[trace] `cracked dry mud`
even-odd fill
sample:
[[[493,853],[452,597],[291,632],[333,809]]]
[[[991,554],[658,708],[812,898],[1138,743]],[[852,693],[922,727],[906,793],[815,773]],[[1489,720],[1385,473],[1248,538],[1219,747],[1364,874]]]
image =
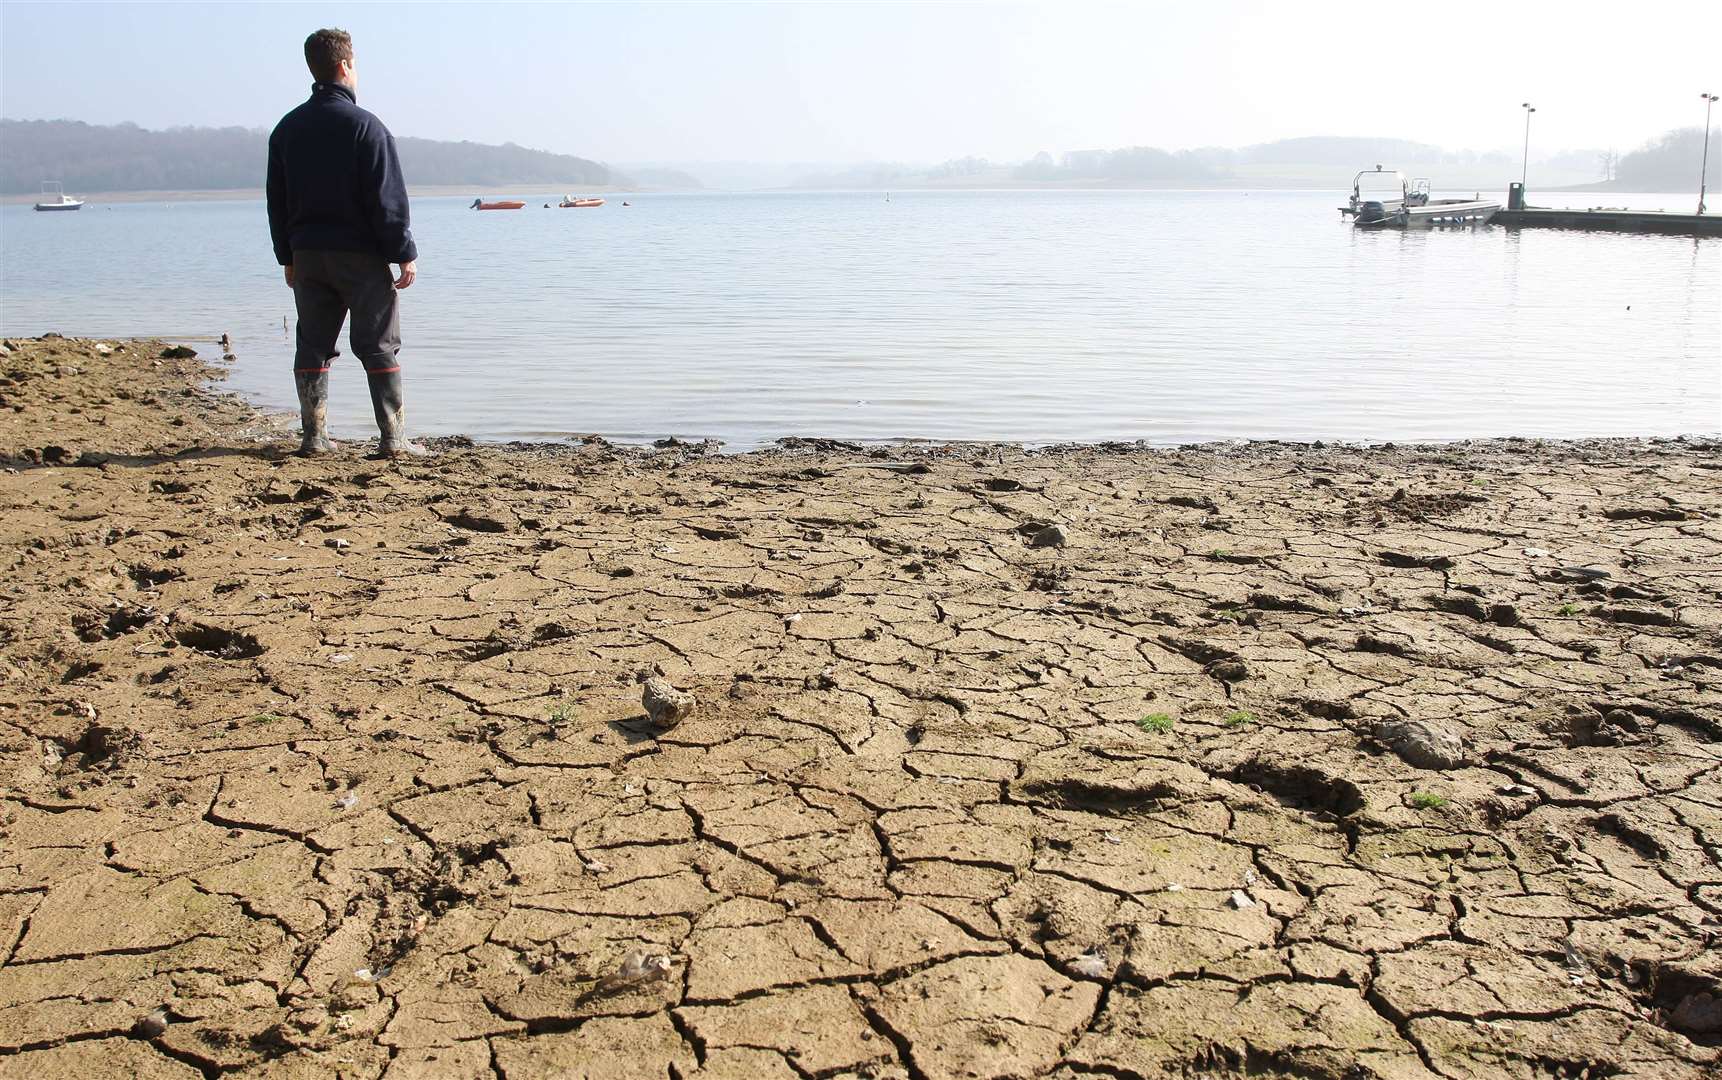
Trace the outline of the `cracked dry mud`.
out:
[[[0,355],[4,602],[0,617],[0,1073],[6,1076],[691,1077],[1714,1077],[1722,1041],[1722,456],[1702,441],[1474,444],[1365,450],[1273,445],[1198,450],[801,447],[734,458],[606,447],[481,449],[452,440],[430,461],[300,460],[243,404],[202,392],[197,360],[157,360],[163,343],[41,340]],[[1463,743],[1457,768],[1420,769],[1377,738],[1421,720]],[[662,733],[642,713],[640,679],[655,675],[699,697],[693,717]],[[1050,523],[1066,531],[1064,546],[1032,544]]]

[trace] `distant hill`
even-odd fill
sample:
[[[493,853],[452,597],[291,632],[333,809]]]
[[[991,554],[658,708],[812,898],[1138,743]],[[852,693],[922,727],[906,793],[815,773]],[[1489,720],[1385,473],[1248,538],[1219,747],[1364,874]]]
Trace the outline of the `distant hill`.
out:
[[[1389,167],[1396,161],[1440,161],[1445,154],[1441,148],[1404,139],[1367,137],[1310,136],[1282,140],[1243,148],[1234,152],[1235,163],[1269,165],[1322,165],[1354,170],[1380,163]]]
[[[667,167],[642,166],[626,168],[625,173],[637,187],[659,190],[702,190],[705,186],[700,179],[683,170]]]
[[[1348,188],[1353,173],[1379,164],[1431,179],[1438,189],[1501,187],[1517,174],[1518,159],[1505,154],[1452,151],[1404,139],[1313,136],[1236,148],[1208,147],[1177,152],[1142,146],[1108,150],[1069,151],[1057,156],[1044,151],[1017,165],[974,158],[955,159],[936,166],[868,165],[801,178],[794,186],[806,188],[857,187],[867,188],[1016,187],[1056,186],[1132,188]],[[1593,178],[1595,154],[1589,151],[1547,162],[1545,175],[1569,183]]]
[[[1704,135],[1702,128],[1694,127],[1669,131],[1636,151],[1623,155],[1619,161],[1609,188],[1620,191],[1697,192]],[[1712,134],[1705,180],[1712,191],[1722,185],[1722,137]]]
[[[1704,133],[1702,127],[1672,130],[1648,142],[1638,150],[1622,155],[1613,155],[1610,179],[1549,189],[1565,191],[1640,192],[1696,195],[1699,183],[1699,170],[1704,151]],[[1722,187],[1722,135],[1713,131],[1706,175],[1708,189],[1715,193]],[[1710,201],[1714,205],[1718,200],[1713,197]]]
[[[66,120],[42,121],[0,120],[0,194],[36,193],[42,180],[60,179],[68,192],[213,190],[262,188],[265,178],[268,133],[261,129],[225,128],[179,128],[153,132],[131,124],[101,126]],[[398,137],[397,144],[409,186],[468,185],[477,188],[541,184],[552,189],[635,186],[639,182],[594,161],[506,144],[501,146]],[[694,177],[666,171],[644,182],[661,187],[699,187]]]
[[[1433,145],[1396,138],[1312,136],[1236,148],[1210,147],[1174,152],[1148,147],[1064,152],[1056,157],[1044,151],[1023,163],[998,163],[979,158],[953,159],[933,167],[878,163],[805,176],[791,186],[802,188],[957,188],[1054,186],[1136,188],[1349,188],[1353,173],[1379,165],[1429,179],[1437,191],[1475,190],[1503,194],[1509,181],[1519,178],[1521,162],[1517,154],[1444,149]],[[1695,128],[1671,131],[1637,151],[1617,157],[1613,181],[1595,184],[1607,156],[1600,150],[1568,150],[1533,158],[1529,169],[1531,188],[1541,191],[1574,184],[1597,190],[1664,192],[1695,191],[1703,132]],[[1710,186],[1717,189],[1722,160],[1722,136],[1716,137],[1710,159]]]
[[[1136,147],[1114,150],[1069,152],[1056,159],[1044,151],[1020,165],[1001,164],[975,157],[954,159],[929,168],[889,164],[862,165],[846,170],[804,176],[790,186],[803,189],[978,188],[1070,186],[1075,187],[1196,187],[1219,183],[1221,176],[1186,152],[1172,153],[1149,147]]]
[[[1118,149],[1068,152],[1057,163],[1044,151],[1014,170],[1016,179],[1037,182],[1066,182],[1128,186],[1203,186],[1220,181],[1221,175],[1190,152],[1170,152],[1155,148],[1138,146]]]

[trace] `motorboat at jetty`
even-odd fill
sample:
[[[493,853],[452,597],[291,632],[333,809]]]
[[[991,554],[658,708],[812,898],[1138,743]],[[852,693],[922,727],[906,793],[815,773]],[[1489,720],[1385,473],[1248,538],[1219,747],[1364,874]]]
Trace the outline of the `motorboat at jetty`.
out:
[[[1469,199],[1430,199],[1429,181],[1425,178],[1410,180],[1397,170],[1385,170],[1378,164],[1374,169],[1361,171],[1355,177],[1349,204],[1340,208],[1341,214],[1351,216],[1355,226],[1365,228],[1402,228],[1438,225],[1487,223],[1501,208],[1500,202],[1476,197]],[[1379,177],[1392,181],[1386,188],[1376,185],[1366,193],[1365,184],[1368,177]]]
[[[600,207],[604,205],[605,200],[600,197],[585,196],[579,197],[564,195],[558,206],[562,208],[587,208]]]
[[[36,211],[76,211],[84,205],[84,200],[76,199],[68,196],[64,193],[62,184],[57,181],[44,181],[41,186],[41,199],[33,205]]]
[[[470,208],[481,210],[516,210],[524,208],[526,204],[522,201],[510,200],[502,200],[486,202],[481,199],[476,199]]]

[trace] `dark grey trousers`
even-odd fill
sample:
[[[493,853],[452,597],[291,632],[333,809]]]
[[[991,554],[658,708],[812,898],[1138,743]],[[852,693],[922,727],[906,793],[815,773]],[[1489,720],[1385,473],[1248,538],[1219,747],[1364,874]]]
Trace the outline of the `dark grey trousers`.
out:
[[[359,252],[294,250],[294,290],[297,318],[295,373],[326,372],[338,354],[339,333],[350,312],[349,344],[370,376],[399,371],[399,298],[388,263],[379,256]]]

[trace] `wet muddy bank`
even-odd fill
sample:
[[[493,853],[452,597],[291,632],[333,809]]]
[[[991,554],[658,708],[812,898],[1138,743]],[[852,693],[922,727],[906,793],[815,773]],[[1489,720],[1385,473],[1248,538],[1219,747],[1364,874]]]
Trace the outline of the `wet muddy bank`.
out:
[[[428,462],[293,458],[279,422],[202,388],[200,360],[163,358],[164,342],[21,341],[0,357],[5,574],[0,622],[0,833],[0,1050],[5,1069],[43,1075],[738,1076],[1703,1076],[1717,1067],[1722,1025],[1722,461],[1705,440],[1485,443],[1364,449],[1257,444],[1212,449],[804,446],[745,455],[587,446],[508,450],[449,442]]]

